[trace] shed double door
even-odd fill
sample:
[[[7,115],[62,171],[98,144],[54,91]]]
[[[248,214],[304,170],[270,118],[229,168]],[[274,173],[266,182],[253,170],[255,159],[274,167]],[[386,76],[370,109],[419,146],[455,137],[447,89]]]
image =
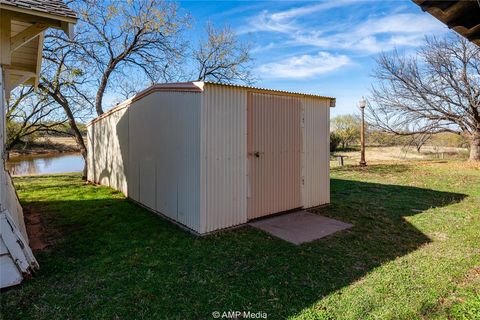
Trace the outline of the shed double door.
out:
[[[301,194],[301,150],[302,146],[301,125],[301,104],[298,98],[287,96],[249,92],[247,98],[247,129],[248,175],[249,181],[247,197],[247,216],[249,220],[279,212],[302,207]]]

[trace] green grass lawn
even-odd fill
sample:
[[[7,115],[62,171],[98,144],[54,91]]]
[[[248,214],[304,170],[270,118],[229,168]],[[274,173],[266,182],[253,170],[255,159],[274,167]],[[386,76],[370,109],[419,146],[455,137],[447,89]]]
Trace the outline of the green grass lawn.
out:
[[[125,199],[121,194],[106,187],[83,184],[79,175],[42,176],[16,178],[15,183],[26,211],[41,212],[54,244],[49,250],[36,253],[41,269],[30,281],[1,293],[1,314],[4,319],[86,319],[94,318],[119,319],[211,319],[212,311],[245,310],[267,312],[270,319],[294,318],[309,319],[480,319],[480,170],[453,162],[406,162],[402,164],[378,164],[363,168],[352,167],[334,168],[331,173],[331,206],[315,210],[320,214],[354,224],[352,228],[311,243],[296,246],[249,227],[244,227],[201,238],[196,237]]]

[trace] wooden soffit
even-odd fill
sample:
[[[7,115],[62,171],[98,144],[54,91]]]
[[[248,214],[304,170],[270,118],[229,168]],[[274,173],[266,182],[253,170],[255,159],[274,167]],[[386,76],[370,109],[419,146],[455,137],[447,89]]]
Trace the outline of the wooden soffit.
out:
[[[450,28],[480,47],[480,2],[475,0],[467,1],[451,1],[413,0],[413,2],[420,6],[423,11],[427,12],[439,20]]]

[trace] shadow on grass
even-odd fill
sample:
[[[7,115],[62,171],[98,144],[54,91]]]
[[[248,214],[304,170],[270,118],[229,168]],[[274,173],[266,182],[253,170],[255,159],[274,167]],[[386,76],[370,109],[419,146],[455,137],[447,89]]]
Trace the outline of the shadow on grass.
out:
[[[48,252],[37,254],[42,269],[36,277],[19,287],[2,294],[2,311],[14,318],[30,317],[41,318],[112,318],[115,314],[121,318],[211,318],[212,311],[239,310],[266,311],[272,320],[295,315],[324,296],[352,283],[373,269],[395,258],[406,254],[429,242],[429,238],[402,218],[431,208],[448,205],[462,200],[465,195],[411,187],[332,179],[331,183],[332,205],[314,211],[320,214],[354,224],[352,228],[308,244],[295,246],[252,228],[246,227],[201,238],[195,236],[124,199],[110,199],[112,192],[108,188],[80,185],[70,188],[66,182],[64,194],[88,188],[87,193],[97,193],[99,199],[68,201],[50,200],[23,202],[29,210],[42,209],[51,227],[63,232],[63,240]]]
[[[339,147],[337,147],[334,152],[345,152],[360,151],[360,146],[350,146],[348,147],[343,147],[345,148]]]
[[[393,174],[406,172],[411,170],[411,166],[404,164],[399,163],[394,166],[390,164],[378,164],[370,165],[363,167],[356,164],[354,165],[348,165],[331,168],[332,171],[345,172],[366,172],[380,174]]]

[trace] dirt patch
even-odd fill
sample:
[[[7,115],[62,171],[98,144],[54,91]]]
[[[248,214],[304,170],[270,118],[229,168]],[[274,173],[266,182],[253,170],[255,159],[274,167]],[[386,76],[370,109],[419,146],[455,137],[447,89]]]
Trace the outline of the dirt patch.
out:
[[[48,249],[55,244],[58,234],[55,230],[50,227],[48,227],[41,213],[34,211],[25,210],[24,213],[26,227],[29,238],[29,245],[33,251],[44,251]]]
[[[462,287],[464,287],[472,283],[477,283],[477,281],[480,285],[480,266],[478,266],[469,270],[469,271],[460,285]]]

